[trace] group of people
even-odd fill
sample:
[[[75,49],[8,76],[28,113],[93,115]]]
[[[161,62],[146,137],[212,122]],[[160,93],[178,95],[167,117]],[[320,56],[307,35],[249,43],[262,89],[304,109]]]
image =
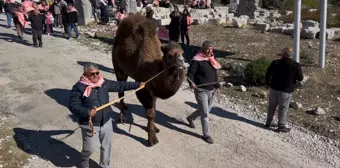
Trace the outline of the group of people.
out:
[[[132,82],[117,82],[105,79],[101,76],[98,67],[95,63],[89,63],[84,66],[84,71],[79,81],[72,87],[69,106],[71,112],[79,116],[79,123],[82,130],[83,146],[81,154],[81,163],[83,167],[88,167],[91,154],[100,146],[100,166],[105,168],[110,166],[111,151],[112,143],[112,120],[109,114],[113,112],[110,107],[97,111],[92,107],[98,107],[109,102],[109,92],[120,92],[130,90],[134,90],[144,86],[144,83]],[[187,79],[191,88],[193,89],[198,106],[197,110],[195,111],[186,118],[188,122],[189,127],[195,128],[194,120],[200,117],[202,128],[202,139],[212,145],[214,141],[210,134],[209,121],[209,114],[213,106],[216,92],[221,86],[218,78],[217,71],[222,67],[214,57],[214,47],[212,41],[204,41],[199,52],[192,58],[187,74]],[[264,127],[268,128],[277,127],[276,132],[288,132],[292,129],[286,126],[288,109],[294,88],[297,81],[303,81],[303,76],[300,64],[291,59],[293,48],[284,48],[280,55],[281,58],[273,61],[267,70],[265,78],[266,83],[269,87],[269,102],[267,114],[267,119]],[[100,134],[91,137],[89,123],[89,118],[93,118],[94,130]],[[273,118],[277,107],[279,107],[278,124],[273,124]]]
[[[42,0],[39,4],[31,0],[22,0],[21,4],[13,0],[6,0],[4,4],[5,13],[7,17],[7,27],[10,28],[13,20],[13,22],[16,28],[17,34],[20,39],[23,39],[24,28],[28,26],[29,21],[31,23],[33,43],[34,47],[42,47],[42,34],[50,35],[53,31],[53,27],[64,27],[64,33],[68,39],[72,39],[72,30],[74,30],[78,38],[80,34],[77,27],[78,21],[78,13],[73,4],[74,3],[72,0],[68,3],[64,0],[57,0],[53,1],[51,6],[46,0]]]
[[[174,11],[170,13],[170,19],[171,19],[170,23],[168,27],[169,33],[169,40],[172,41],[178,42],[179,40],[179,36],[181,36],[181,41],[183,45],[184,43],[184,38],[185,36],[186,44],[188,45],[190,44],[189,33],[191,26],[193,21],[190,15],[188,8],[184,8],[183,12],[180,12],[178,6],[174,6]]]

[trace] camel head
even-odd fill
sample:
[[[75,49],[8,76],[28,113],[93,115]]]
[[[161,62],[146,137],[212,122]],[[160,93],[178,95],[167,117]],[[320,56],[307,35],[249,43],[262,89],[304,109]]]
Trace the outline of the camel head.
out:
[[[167,44],[168,45],[163,45],[161,48],[161,49],[163,53],[163,64],[164,68],[171,66],[173,66],[183,70],[184,68],[185,70],[185,64],[183,54],[184,52],[179,44],[175,42],[172,41]]]

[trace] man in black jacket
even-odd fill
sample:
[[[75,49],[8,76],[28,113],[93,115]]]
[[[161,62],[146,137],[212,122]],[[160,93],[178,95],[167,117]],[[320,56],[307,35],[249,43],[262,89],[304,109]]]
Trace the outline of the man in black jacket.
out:
[[[84,66],[84,72],[79,82],[74,85],[71,91],[69,106],[70,111],[78,116],[79,116],[79,123],[82,131],[83,143],[83,148],[81,154],[81,161],[82,167],[87,168],[89,167],[89,160],[90,156],[100,144],[100,166],[104,168],[110,167],[112,139],[113,132],[111,115],[114,112],[110,106],[96,112],[95,108],[105,104],[109,102],[109,92],[121,92],[136,89],[139,87],[144,87],[144,83],[132,82],[118,82],[105,79],[99,74],[98,66],[93,63],[89,63]],[[91,117],[94,129],[97,134],[92,136],[89,124],[89,117]]]
[[[269,101],[267,117],[266,125],[264,125],[268,128],[275,125],[272,123],[275,112],[277,106],[279,106],[278,125],[277,132],[288,132],[292,129],[286,127],[286,117],[288,112],[291,99],[292,96],[291,93],[294,92],[294,86],[296,83],[296,81],[303,81],[303,76],[300,64],[291,59],[290,57],[292,53],[292,48],[284,48],[281,55],[281,59],[275,60],[272,62],[267,70],[265,78],[266,84],[270,86],[269,97]]]
[[[188,115],[187,119],[191,128],[196,128],[193,122],[196,118],[200,116],[201,120],[203,135],[203,139],[208,143],[212,144],[213,140],[209,134],[209,120],[208,115],[213,105],[213,101],[215,93],[215,89],[220,87],[218,82],[217,69],[220,69],[221,67],[218,62],[214,59],[212,43],[206,40],[202,45],[202,51],[195,56],[192,61],[188,70],[187,77],[191,88],[194,88],[195,97],[198,105],[198,109],[189,116]],[[204,84],[214,83],[209,85],[204,85]],[[203,85],[205,86],[198,86]]]

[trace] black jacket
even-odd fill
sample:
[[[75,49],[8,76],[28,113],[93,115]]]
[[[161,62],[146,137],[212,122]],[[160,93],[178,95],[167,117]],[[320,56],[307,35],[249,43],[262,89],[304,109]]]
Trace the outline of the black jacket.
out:
[[[301,81],[303,80],[303,76],[300,64],[289,58],[284,58],[276,60],[272,62],[267,70],[265,78],[266,84],[270,86],[272,89],[285,92],[287,93],[291,93],[294,91],[294,87],[296,83],[296,81]]]
[[[205,84],[213,82],[218,82],[217,70],[213,67],[209,61],[191,61],[191,63],[187,73],[188,81],[189,79],[192,81],[197,85]],[[198,87],[199,88],[206,90],[212,90],[220,87],[218,83],[216,84],[209,85]],[[190,80],[189,83],[190,84],[191,84]]]
[[[69,106],[69,110],[74,114],[79,115],[79,124],[84,125],[88,125],[89,118],[89,114],[90,110],[94,107],[98,107],[105,104],[109,102],[109,92],[121,92],[129,90],[137,89],[141,83],[135,82],[131,82],[113,81],[105,79],[105,80],[102,86],[98,88],[93,88],[89,96],[90,97],[84,97],[83,94],[87,86],[79,82],[75,84],[72,88],[70,96]],[[93,125],[97,126],[101,126],[109,120],[113,113],[112,107],[107,107],[102,110],[98,111],[92,119]]]
[[[42,30],[43,28],[44,18],[43,14],[39,14],[35,15],[34,14],[30,14],[28,18],[26,20],[31,22],[31,25],[32,29],[38,30]]]
[[[78,23],[78,12],[74,11],[73,12],[69,12],[68,15],[68,20],[67,18],[68,24],[70,24]]]
[[[4,6],[5,12],[8,13],[12,14],[13,15],[14,14],[15,4],[16,3],[5,3]]]

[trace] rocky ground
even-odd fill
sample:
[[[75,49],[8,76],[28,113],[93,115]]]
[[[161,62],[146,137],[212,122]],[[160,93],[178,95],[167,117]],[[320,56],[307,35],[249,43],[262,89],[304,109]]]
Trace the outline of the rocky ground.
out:
[[[0,84],[2,88],[0,93],[2,124],[1,123],[0,167],[25,167],[30,168],[67,167],[75,167],[78,161],[81,148],[81,136],[74,119],[67,108],[70,88],[79,78],[82,72],[82,66],[85,62],[90,61],[98,63],[105,78],[114,79],[110,56],[108,44],[103,43],[99,40],[85,37],[85,32],[79,41],[68,41],[62,38],[43,36],[44,48],[33,48],[30,34],[25,36],[26,42],[16,39],[14,30],[4,28],[5,15],[0,15],[0,52],[1,58],[0,65]],[[158,135],[160,143],[153,147],[146,147],[147,141],[147,133],[142,129],[146,124],[143,110],[135,96],[126,98],[131,115],[134,119],[135,124],[129,129],[129,124],[114,126],[113,154],[111,166],[116,167],[218,167],[262,167],[283,167],[334,168],[339,165],[340,152],[338,148],[331,143],[323,141],[323,138],[307,130],[302,131],[298,126],[294,126],[292,132],[287,134],[279,134],[262,128],[263,120],[253,117],[253,108],[245,103],[234,103],[233,94],[217,97],[217,102],[211,113],[211,134],[215,141],[213,145],[207,144],[199,138],[201,133],[200,120],[196,120],[197,129],[190,129],[184,120],[196,107],[193,93],[185,89],[188,83],[184,83],[182,89],[174,96],[167,100],[158,100],[156,122],[161,131]],[[226,31],[231,33],[235,30],[220,28],[207,28],[194,27],[192,32],[196,34],[192,39],[194,45],[200,44],[203,39],[209,38],[216,42],[217,49],[233,51],[235,46],[230,38],[225,38]],[[224,30],[217,39],[209,33],[203,35],[202,30]],[[96,163],[99,159],[99,150],[91,157]],[[118,108],[113,107],[114,111],[113,118],[117,117]],[[198,48],[186,48],[189,54]],[[246,30],[238,29],[245,32],[238,35],[245,36]],[[234,40],[239,38],[234,31]],[[115,98],[117,94],[112,93],[110,97]],[[222,42],[229,42],[225,46]],[[261,43],[256,45],[264,47]],[[225,53],[220,51],[218,55]],[[243,43],[242,47],[248,46]],[[108,38],[102,41],[107,42]]]

